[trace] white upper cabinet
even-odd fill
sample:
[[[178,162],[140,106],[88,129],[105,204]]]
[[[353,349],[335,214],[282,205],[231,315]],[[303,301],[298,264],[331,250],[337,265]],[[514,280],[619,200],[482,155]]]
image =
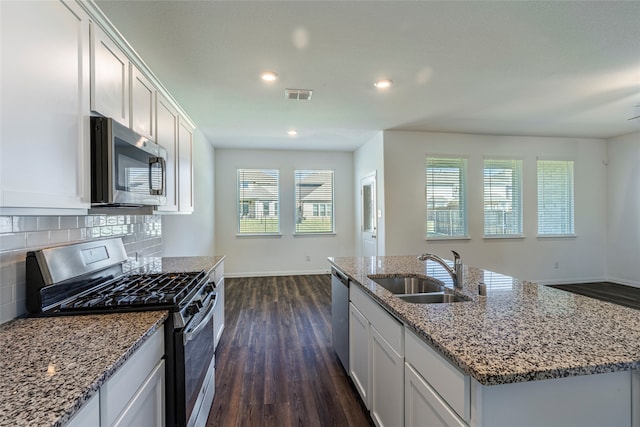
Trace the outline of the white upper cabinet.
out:
[[[130,128],[129,113],[130,96],[129,98],[130,67],[128,58],[115,42],[96,24],[92,23],[91,28],[91,110],[117,121]]]
[[[155,126],[156,118],[156,89],[147,78],[135,65],[131,64],[130,111],[130,126],[132,130],[149,139],[155,141],[156,139],[156,130]]]
[[[167,150],[166,177],[166,205],[157,207],[159,212],[178,212],[178,178],[177,174],[178,168],[178,130],[179,114],[171,104],[162,94],[158,93],[157,97],[156,114],[157,143]]]
[[[0,1],[2,67],[0,99],[0,210],[33,208],[46,209],[86,209],[90,205],[89,146],[89,16],[74,2],[36,2]]]
[[[189,213],[193,212],[194,208],[193,170],[193,134],[194,128],[181,118],[179,121],[178,134],[178,206],[180,212]]]

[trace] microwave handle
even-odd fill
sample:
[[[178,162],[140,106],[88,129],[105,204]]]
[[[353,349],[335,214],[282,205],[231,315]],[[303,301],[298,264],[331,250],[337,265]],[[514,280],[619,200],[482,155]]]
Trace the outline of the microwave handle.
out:
[[[166,170],[166,163],[164,158],[160,157],[151,157],[149,161],[149,189],[151,195],[164,195],[165,179],[166,173],[165,168]],[[161,183],[159,189],[153,189],[152,171],[155,164],[160,164],[161,170]]]

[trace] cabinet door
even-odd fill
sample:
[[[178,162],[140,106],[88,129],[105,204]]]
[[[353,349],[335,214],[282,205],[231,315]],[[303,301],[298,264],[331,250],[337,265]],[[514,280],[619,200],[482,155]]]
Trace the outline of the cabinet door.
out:
[[[405,364],[405,427],[420,427],[424,426],[435,427],[464,427],[466,426],[447,405],[409,364]]]
[[[156,115],[156,129],[157,143],[167,150],[166,177],[166,204],[157,208],[158,211],[167,212],[174,212],[178,210],[178,128],[179,116],[176,110],[164,96],[159,93],[157,94]]]
[[[403,357],[397,353],[375,328],[370,326],[371,353],[371,416],[378,427],[391,427],[404,425],[404,368]]]
[[[113,425],[115,427],[125,427],[129,426],[144,427],[163,427],[165,414],[165,394],[164,390],[165,376],[165,369],[164,360],[161,360],[142,385],[127,406],[120,415]]]
[[[76,413],[66,426],[67,427],[100,427],[100,421],[99,394],[96,394]]]
[[[155,141],[156,137],[155,123],[156,119],[156,89],[142,72],[131,63],[131,91],[130,96],[131,100],[130,113],[130,125],[131,129],[143,136]]]
[[[112,118],[126,127],[130,127],[129,114],[129,60],[113,40],[96,24],[92,22],[91,29],[91,110]]]
[[[367,408],[370,408],[369,377],[370,379],[369,346],[369,334],[370,326],[368,321],[352,303],[350,303],[349,313],[349,363],[350,375],[353,382]]]
[[[2,52],[2,71],[0,75],[0,207],[87,209],[90,205],[89,144],[88,112],[89,108],[89,17],[75,2],[17,2],[0,1],[0,48]]]
[[[189,124],[182,120],[179,120],[178,135],[178,207],[180,212],[193,212],[194,206],[193,181],[193,130]]]

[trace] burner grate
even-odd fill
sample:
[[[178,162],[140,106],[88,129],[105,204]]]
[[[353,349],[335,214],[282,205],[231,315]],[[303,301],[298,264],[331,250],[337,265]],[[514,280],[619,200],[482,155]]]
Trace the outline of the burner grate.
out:
[[[106,283],[98,288],[92,289],[65,303],[60,306],[60,311],[79,310],[88,310],[100,308],[144,307],[165,306],[177,306],[186,299],[190,292],[197,288],[206,276],[205,271],[197,273],[159,273],[126,275]]]

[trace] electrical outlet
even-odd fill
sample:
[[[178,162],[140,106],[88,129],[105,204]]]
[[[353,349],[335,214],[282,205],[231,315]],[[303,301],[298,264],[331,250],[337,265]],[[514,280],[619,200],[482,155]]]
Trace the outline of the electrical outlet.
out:
[[[556,261],[554,263],[554,269],[559,269],[559,263],[560,262]]]
[[[310,255],[309,257],[307,254],[306,259],[306,261],[309,262],[311,261]]]

